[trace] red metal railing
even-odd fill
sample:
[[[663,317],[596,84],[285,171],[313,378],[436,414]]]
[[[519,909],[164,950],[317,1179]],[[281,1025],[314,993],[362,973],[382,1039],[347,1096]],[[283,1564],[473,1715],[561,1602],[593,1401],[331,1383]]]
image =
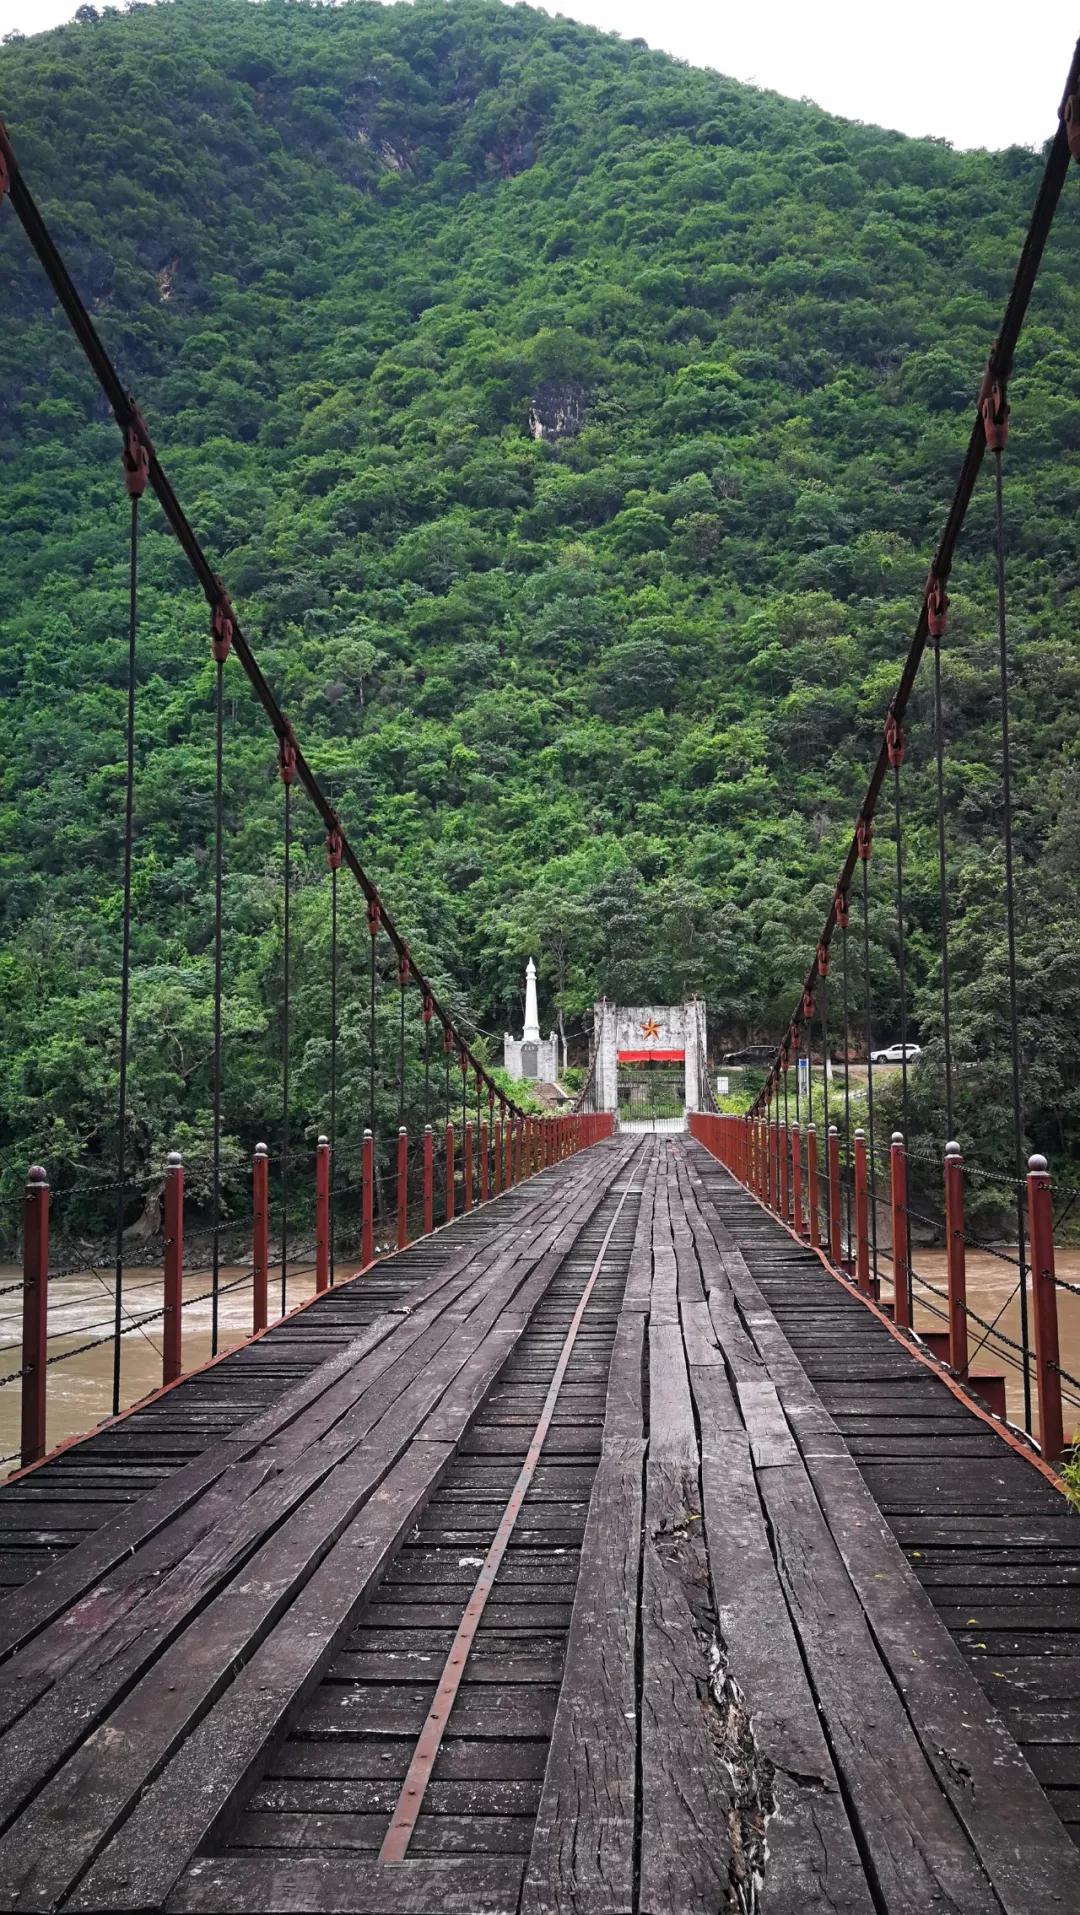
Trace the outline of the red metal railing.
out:
[[[47,1453],[47,1375],[53,1361],[48,1352],[50,1194],[46,1171],[37,1165],[28,1172],[23,1215],[23,1313],[21,1357],[21,1467],[36,1463]],[[493,1196],[612,1135],[614,1118],[608,1113],[576,1113],[508,1122],[502,1130],[502,1180]],[[164,1236],[162,1386],[176,1382],[184,1374],[182,1345],[184,1196],[183,1164],[175,1151],[168,1159],[164,1184]],[[411,1187],[407,1128],[399,1128],[397,1147],[397,1184],[392,1211],[396,1249],[410,1243],[410,1204],[419,1205],[422,1236],[434,1230],[435,1158],[431,1126],[423,1134],[417,1189]],[[252,1335],[259,1335],[268,1325],[269,1252],[268,1151],[258,1144],[252,1161]],[[314,1161],[315,1295],[328,1288],[330,1280],[329,1205],[332,1169],[330,1143],[320,1136]],[[375,1247],[375,1179],[373,1139],[365,1132],[359,1171],[361,1271],[379,1260]],[[479,1191],[474,1190],[471,1125],[466,1125],[463,1211],[492,1200],[487,1172],[487,1125],[482,1123]],[[446,1222],[454,1221],[454,1126],[449,1124],[446,1135]]]
[[[799,1191],[799,1134],[797,1124],[765,1124],[752,1112],[745,1115],[690,1114],[690,1133],[773,1213],[868,1298],[878,1304],[879,1280],[871,1249],[869,1169],[865,1134],[856,1129],[851,1153],[852,1219],[849,1225],[844,1213],[837,1126],[830,1126],[827,1143],[825,1244],[816,1239],[816,1158],[809,1219],[800,1216],[798,1193],[794,1222],[787,1207],[788,1167],[795,1192]],[[1051,1180],[1044,1157],[1031,1156],[1026,1188],[1034,1328],[1034,1373],[1039,1415],[1039,1446],[1045,1461],[1056,1462],[1072,1444],[1065,1432],[1062,1368],[1059,1359],[1059,1294],[1063,1284],[1056,1274]],[[973,1372],[969,1358],[969,1325],[982,1322],[969,1308],[967,1293],[968,1232],[965,1225],[963,1163],[958,1144],[947,1144],[941,1167],[946,1252],[945,1331],[919,1330],[920,1339],[1003,1420],[1006,1414],[1004,1378],[998,1373]],[[879,1201],[891,1212],[893,1299],[882,1307],[902,1331],[913,1329],[907,1153],[897,1132],[889,1150],[889,1193]]]

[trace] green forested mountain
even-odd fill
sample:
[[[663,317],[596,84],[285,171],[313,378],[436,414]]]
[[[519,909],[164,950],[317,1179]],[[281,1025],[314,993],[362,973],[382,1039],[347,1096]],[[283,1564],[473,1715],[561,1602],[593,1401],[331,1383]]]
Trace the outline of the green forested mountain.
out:
[[[1027,150],[966,154],[836,118],[578,26],[491,0],[321,6],[302,0],[170,0],[0,47],[0,105],[26,174],[308,754],[419,954],[483,1032],[517,1020],[523,959],[534,949],[549,1010],[575,1015],[601,990],[631,1000],[706,994],[720,1035],[779,1034],[816,936],[914,616],[1043,161]],[[127,528],[116,435],[9,207],[0,208],[0,442],[3,944],[0,960],[0,1143],[9,1198],[29,1157],[108,1166],[117,1047]],[[1060,211],[1013,383],[1007,497],[1025,1018],[1032,1134],[1056,1150],[1075,1135],[1080,805],[1076,596],[1080,494],[1080,249],[1075,188]],[[145,513],[139,695],[132,1150],[138,1165],[205,1142],[209,1088],[213,684],[204,605],[151,502]],[[989,1074],[1005,1050],[1001,814],[989,488],[980,488],[957,571],[945,668],[958,1045],[973,1070],[967,1118],[985,1154],[1005,1154],[1009,1103]],[[271,738],[236,670],[227,717],[226,1129],[237,1158],[275,1121],[280,981],[280,797]],[[306,819],[297,860],[296,1131],[325,1124],[327,884],[321,836]],[[937,1026],[936,881],[927,685],[910,725],[908,883],[917,1031],[932,1041]],[[344,893],[343,1136],[362,1122],[364,923]],[[873,983],[877,1031],[895,1036],[896,989],[889,830],[876,836]]]

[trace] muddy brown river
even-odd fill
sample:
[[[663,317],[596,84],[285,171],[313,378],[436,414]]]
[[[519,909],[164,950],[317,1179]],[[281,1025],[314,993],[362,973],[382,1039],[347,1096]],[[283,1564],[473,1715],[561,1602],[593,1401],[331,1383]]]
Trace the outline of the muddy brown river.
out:
[[[61,1278],[51,1286],[49,1302],[50,1358],[100,1337],[108,1340],[50,1367],[47,1388],[47,1439],[50,1447],[87,1432],[111,1411],[113,1351],[113,1284],[111,1272]],[[162,1324],[160,1319],[130,1330],[121,1340],[121,1404],[125,1408],[162,1386]],[[185,1372],[198,1367],[211,1355],[211,1300],[200,1300],[209,1286],[205,1272],[185,1276],[182,1357]],[[252,1296],[250,1282],[219,1295],[219,1350],[232,1349],[252,1333]],[[123,1298],[125,1322],[162,1308],[162,1269],[135,1268],[125,1271]],[[17,1381],[0,1390],[0,1479],[18,1467],[20,1391]],[[20,1367],[21,1298],[17,1291],[0,1298],[0,1377]],[[292,1309],[314,1292],[314,1271],[306,1266],[288,1272],[287,1305]],[[280,1267],[270,1272],[269,1303],[271,1322],[280,1311]],[[0,1266],[0,1285],[20,1279],[18,1266]],[[221,1286],[245,1274],[239,1267],[221,1267]]]

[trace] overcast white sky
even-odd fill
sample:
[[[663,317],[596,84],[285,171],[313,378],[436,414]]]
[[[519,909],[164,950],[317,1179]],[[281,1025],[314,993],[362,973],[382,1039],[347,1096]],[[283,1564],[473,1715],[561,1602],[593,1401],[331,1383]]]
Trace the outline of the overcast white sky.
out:
[[[910,134],[943,136],[958,146],[1039,145],[1053,130],[1080,16],[1075,0],[1038,0],[1029,9],[1004,0],[903,0],[899,6],[878,0],[694,0],[566,0],[546,9],[650,43],[684,59],[795,97],[809,97],[838,114],[895,128]],[[39,32],[72,18],[80,0],[0,0],[0,31]]]

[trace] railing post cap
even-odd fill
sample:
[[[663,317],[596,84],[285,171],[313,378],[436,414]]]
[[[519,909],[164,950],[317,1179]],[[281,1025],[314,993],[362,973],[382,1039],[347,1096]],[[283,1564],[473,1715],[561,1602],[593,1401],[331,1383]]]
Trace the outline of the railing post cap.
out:
[[[424,1127],[424,1132],[426,1136],[432,1134],[433,1126],[428,1122]]]
[[[363,1133],[363,1138],[365,1141],[373,1138],[373,1133],[370,1127],[365,1127]]]
[[[45,1167],[36,1164],[29,1167],[27,1173],[27,1185],[38,1187],[48,1186],[48,1176]]]
[[[831,1137],[839,1135],[837,1124],[830,1124],[828,1128],[828,1135]]]
[[[254,1149],[254,1156],[257,1158],[265,1158],[269,1156],[268,1147],[265,1142],[257,1142]]]
[[[166,1170],[176,1170],[182,1168],[182,1156],[180,1150],[174,1149],[167,1154],[166,1165]]]
[[[810,1134],[812,1133],[816,1135],[817,1127],[815,1122],[811,1121],[807,1125],[807,1133]]]
[[[904,1134],[899,1130],[892,1132],[891,1142],[894,1147],[902,1147],[904,1144]]]
[[[961,1156],[961,1148],[957,1141],[953,1140],[947,1142],[945,1148],[945,1158],[948,1160],[958,1160]]]
[[[866,1139],[866,1130],[860,1126],[855,1129],[854,1136],[855,1140],[862,1140],[864,1143]]]
[[[319,1134],[317,1141],[317,1148],[322,1149],[329,1149],[329,1138],[324,1134]]]
[[[407,1127],[404,1125],[400,1125],[398,1134],[400,1138],[407,1135]]]
[[[1041,1175],[1048,1174],[1048,1162],[1045,1156],[1037,1153],[1031,1155],[1028,1160],[1028,1167],[1029,1173]]]

